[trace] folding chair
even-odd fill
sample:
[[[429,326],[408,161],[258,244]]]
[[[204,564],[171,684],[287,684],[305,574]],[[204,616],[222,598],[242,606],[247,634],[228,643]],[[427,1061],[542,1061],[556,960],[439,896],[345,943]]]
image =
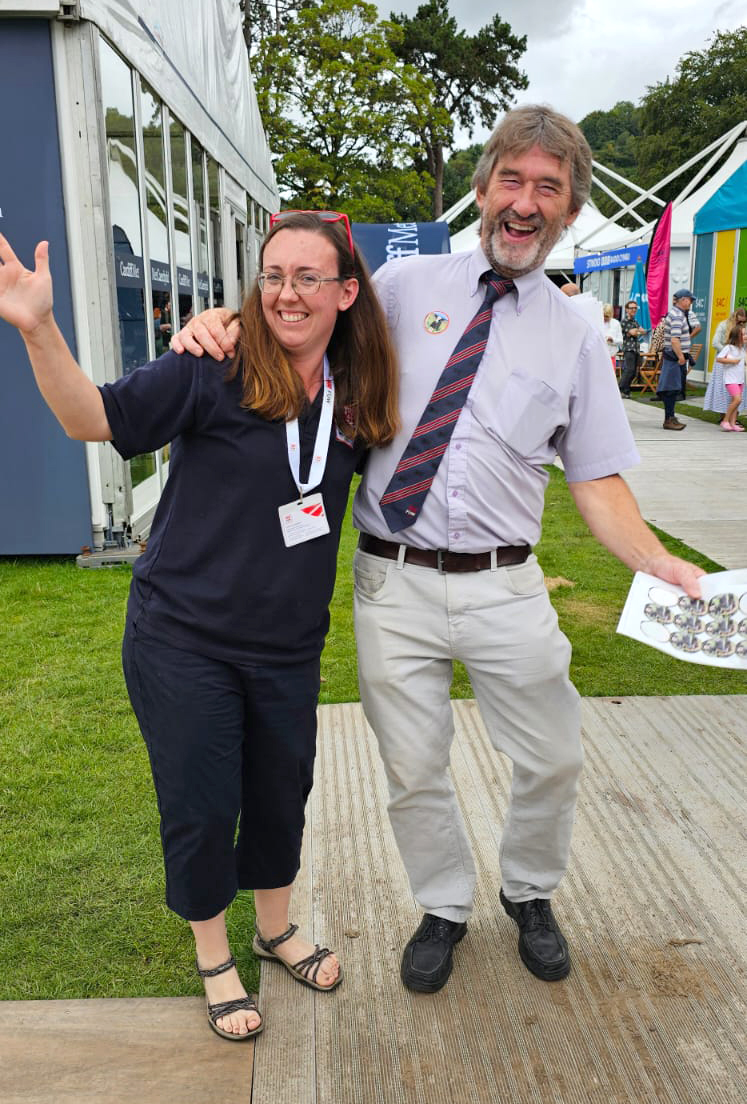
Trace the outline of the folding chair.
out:
[[[649,391],[656,393],[660,373],[662,353],[647,353],[642,356],[638,374],[641,384],[640,391],[643,393]]]

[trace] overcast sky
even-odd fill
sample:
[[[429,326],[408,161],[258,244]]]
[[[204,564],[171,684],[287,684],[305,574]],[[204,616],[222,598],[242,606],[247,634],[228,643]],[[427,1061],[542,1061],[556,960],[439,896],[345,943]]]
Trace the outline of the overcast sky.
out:
[[[675,74],[676,61],[686,52],[702,49],[715,29],[726,31],[747,23],[746,0],[642,0],[502,0],[450,0],[449,9],[460,27],[471,34],[491,21],[495,13],[511,25],[514,33],[527,35],[527,49],[519,63],[529,79],[528,89],[517,96],[517,103],[546,102],[578,121],[593,110],[606,110],[622,99],[638,103],[648,86]],[[392,12],[414,14],[421,0],[400,0],[394,3],[377,3],[383,17]],[[487,131],[476,129],[474,141],[485,139]]]

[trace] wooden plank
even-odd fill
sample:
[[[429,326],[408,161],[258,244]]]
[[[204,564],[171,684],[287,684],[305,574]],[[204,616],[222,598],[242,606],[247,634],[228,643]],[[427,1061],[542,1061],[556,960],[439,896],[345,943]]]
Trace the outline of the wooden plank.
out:
[[[121,999],[0,1002],[0,1099],[3,1104],[204,1104],[212,1099],[230,1104],[246,1104],[250,1098],[255,1042],[235,1043],[222,1040],[208,1028],[203,998]]]
[[[338,950],[347,976],[335,994],[313,994],[313,1052],[310,1056],[309,1014],[300,985],[279,986],[277,973],[263,968],[263,992],[269,1028],[257,1048],[253,1103],[450,1104],[454,1101],[603,1102],[735,1103],[744,1099],[745,987],[742,865],[745,846],[744,811],[737,780],[745,749],[735,722],[741,698],[585,700],[583,710],[587,763],[581,795],[571,868],[555,902],[572,947],[574,967],[569,980],[548,986],[529,975],[516,955],[516,929],[500,908],[497,851],[509,785],[509,764],[491,748],[474,701],[455,702],[454,779],[474,849],[479,878],[475,911],[467,936],[457,949],[455,972],[446,988],[433,996],[411,994],[399,982],[400,951],[419,920],[385,814],[386,787],[372,736],[356,704],[320,708],[320,751],[310,824],[308,893],[314,926]],[[290,1063],[280,1053],[289,1047],[304,1074],[286,1083]]]

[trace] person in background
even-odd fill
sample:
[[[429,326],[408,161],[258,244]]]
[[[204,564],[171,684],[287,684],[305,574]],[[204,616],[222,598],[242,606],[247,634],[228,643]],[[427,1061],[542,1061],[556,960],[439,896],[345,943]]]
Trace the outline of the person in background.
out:
[[[320,656],[328,626],[339,536],[352,477],[368,446],[388,444],[396,428],[396,361],[382,312],[344,216],[328,212],[276,218],[260,250],[260,273],[238,316],[238,353],[229,369],[210,358],[170,353],[98,389],[75,362],[53,318],[47,242],[37,246],[34,271],[26,270],[0,234],[0,317],[17,327],[25,343],[39,389],[70,438],[111,442],[125,459],[173,443],[169,476],[154,518],[147,549],[134,565],[123,648],[123,662],[128,691],[148,749],[159,806],[168,906],[191,924],[198,971],[205,983],[209,1025],[224,1038],[242,1042],[263,1029],[255,999],[244,990],[228,945],[224,913],[239,889],[254,889],[257,955],[284,965],[297,981],[328,993],[343,977],[336,957],[327,947],[311,944],[289,920],[291,889],[299,867],[305,804],[313,782]]]
[[[580,294],[580,288],[573,282],[567,282],[560,286],[561,292],[567,296],[572,297]]]
[[[608,351],[611,358],[613,369],[616,370],[617,364],[617,355],[622,345],[623,339],[622,329],[619,322],[614,316],[613,308],[611,304],[607,303],[603,305],[604,331],[604,335]]]
[[[623,359],[623,369],[620,380],[619,387],[621,394],[630,398],[632,384],[636,377],[638,370],[639,346],[640,338],[646,331],[636,323],[636,315],[639,305],[633,300],[629,300],[625,306],[625,316],[621,322]]]
[[[730,402],[720,426],[722,430],[744,432],[743,427],[737,423],[737,412],[742,400],[745,377],[745,327],[736,323],[728,334],[728,342],[720,351],[716,359],[723,368],[723,381],[730,398]]]
[[[723,365],[715,359],[704,397],[703,408],[723,414],[727,411],[732,401],[724,382]],[[747,311],[743,306],[735,309],[730,316],[719,324],[714,332],[711,344],[717,355],[727,342],[729,334],[735,325],[745,328],[747,324]],[[744,413],[745,407],[744,393],[737,413]]]
[[[695,297],[693,292],[687,289],[681,289],[674,292],[672,305],[664,320],[664,342],[661,368],[656,395],[664,402],[664,429],[678,431],[685,429],[685,424],[675,417],[675,406],[678,398],[685,398],[687,374],[694,362],[690,353],[692,338],[702,329],[691,309]]]

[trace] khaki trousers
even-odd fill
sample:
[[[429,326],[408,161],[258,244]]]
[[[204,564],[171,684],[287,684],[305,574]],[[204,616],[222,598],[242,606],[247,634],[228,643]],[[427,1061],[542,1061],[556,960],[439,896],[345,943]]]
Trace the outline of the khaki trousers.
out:
[[[402,564],[357,550],[355,557],[355,617],[362,705],[377,738],[388,781],[390,822],[416,898],[424,910],[459,923],[471,914],[476,875],[470,846],[448,769],[454,729],[449,693],[454,658],[464,662],[492,745],[513,760],[512,786],[499,855],[503,888],[507,898],[518,902],[552,895],[567,867],[578,783],[582,765],[579,697],[568,676],[571,646],[559,629],[535,555],[522,564],[477,572],[441,574],[436,569]]]

